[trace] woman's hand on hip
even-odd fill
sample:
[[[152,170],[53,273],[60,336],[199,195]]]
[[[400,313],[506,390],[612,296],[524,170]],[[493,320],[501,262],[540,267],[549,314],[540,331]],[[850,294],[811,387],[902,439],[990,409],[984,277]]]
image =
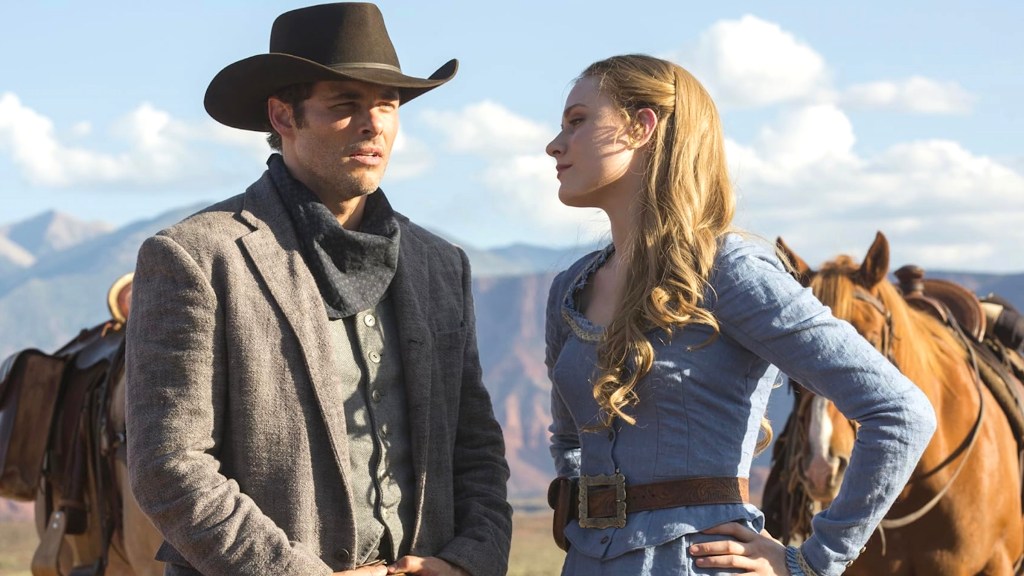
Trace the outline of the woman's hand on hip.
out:
[[[728,568],[746,570],[746,574],[762,576],[791,576],[786,564],[786,548],[765,531],[758,534],[740,523],[730,522],[707,529],[701,533],[729,536],[736,540],[724,540],[694,544],[689,547],[689,554],[695,558],[696,565],[703,568]]]

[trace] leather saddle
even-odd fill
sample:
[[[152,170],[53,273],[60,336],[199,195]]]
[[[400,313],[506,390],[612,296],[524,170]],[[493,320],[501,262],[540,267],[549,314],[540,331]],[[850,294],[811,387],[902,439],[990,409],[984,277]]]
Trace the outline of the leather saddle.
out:
[[[986,318],[980,300],[973,292],[953,282],[940,279],[924,278],[924,269],[915,265],[906,265],[894,272],[899,282],[899,287],[906,301],[913,307],[934,316],[946,324],[954,320],[964,333],[970,336],[976,342],[981,342],[985,339],[986,329]]]
[[[120,499],[117,491],[112,453],[122,436],[110,426],[111,388],[123,369],[124,324],[130,307],[131,275],[125,275],[112,286],[107,296],[112,319],[79,333],[77,337],[52,354],[30,349],[15,353],[0,366],[0,497],[22,500],[37,500],[37,515],[46,520],[31,567],[33,576],[58,576],[62,574],[59,564],[65,537],[99,530],[103,549],[97,558],[76,558],[70,576],[101,575],[105,568],[110,538],[120,520]]]
[[[936,279],[925,279],[923,270],[919,266],[907,265],[894,272],[900,282],[900,289],[909,305],[930,314],[948,325],[955,324],[970,340],[964,343],[977,360],[976,365],[979,378],[986,385],[1005,414],[1018,445],[1023,473],[1024,469],[1024,380],[1024,361],[1018,353],[994,337],[986,325],[986,317],[980,301],[973,292],[953,282]]]
[[[27,349],[10,356],[0,367],[0,497],[31,502],[36,496],[40,482],[45,454],[49,439],[48,429],[40,427],[40,423],[52,422],[57,406],[59,389],[65,367],[65,360],[34,349]]]

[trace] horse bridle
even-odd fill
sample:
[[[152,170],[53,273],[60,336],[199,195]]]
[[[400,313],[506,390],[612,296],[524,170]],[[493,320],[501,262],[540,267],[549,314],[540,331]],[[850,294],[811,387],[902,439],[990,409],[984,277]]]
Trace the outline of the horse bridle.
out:
[[[884,317],[884,323],[880,340],[875,346],[877,350],[885,356],[893,365],[899,367],[893,354],[893,337],[892,314],[881,300],[863,288],[856,286],[854,292],[853,297],[858,300],[864,301],[870,305]]]
[[[882,520],[878,528],[882,543],[882,554],[885,555],[885,542],[884,529],[892,529],[904,527],[916,521],[933,509],[944,496],[963,470],[976,442],[984,414],[984,396],[981,387],[981,380],[976,357],[968,338],[952,318],[952,314],[947,314],[946,324],[959,338],[969,353],[972,366],[972,375],[979,398],[979,406],[977,418],[968,436],[964,441],[967,445],[962,451],[958,449],[953,452],[961,452],[961,459],[957,468],[943,487],[932,499],[917,511],[899,518]],[[880,341],[876,347],[893,365],[898,367],[892,354],[892,341],[894,337],[892,327],[892,314],[880,299],[859,286],[855,288],[854,297],[869,304],[886,318]]]

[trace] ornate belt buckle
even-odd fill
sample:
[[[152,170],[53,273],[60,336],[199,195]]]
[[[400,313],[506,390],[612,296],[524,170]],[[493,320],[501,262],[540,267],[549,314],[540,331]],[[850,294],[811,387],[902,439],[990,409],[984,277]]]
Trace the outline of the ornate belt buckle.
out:
[[[578,481],[579,499],[578,509],[579,525],[583,528],[596,528],[601,529],[611,527],[623,528],[626,524],[626,494],[625,479],[623,475],[617,472],[613,475],[606,475],[580,476]],[[603,486],[615,487],[616,495],[616,516],[591,518],[589,512],[588,488],[593,487],[600,487]]]

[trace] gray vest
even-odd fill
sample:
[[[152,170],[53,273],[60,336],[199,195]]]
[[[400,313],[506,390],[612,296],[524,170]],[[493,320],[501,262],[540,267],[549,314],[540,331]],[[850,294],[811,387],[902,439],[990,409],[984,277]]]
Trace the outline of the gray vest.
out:
[[[415,482],[412,466],[411,443],[407,421],[407,407],[396,322],[390,300],[386,297],[372,309],[330,322],[333,342],[340,365],[349,450],[357,543],[353,555],[358,565],[377,559],[379,554],[391,562],[409,552],[415,516]]]

